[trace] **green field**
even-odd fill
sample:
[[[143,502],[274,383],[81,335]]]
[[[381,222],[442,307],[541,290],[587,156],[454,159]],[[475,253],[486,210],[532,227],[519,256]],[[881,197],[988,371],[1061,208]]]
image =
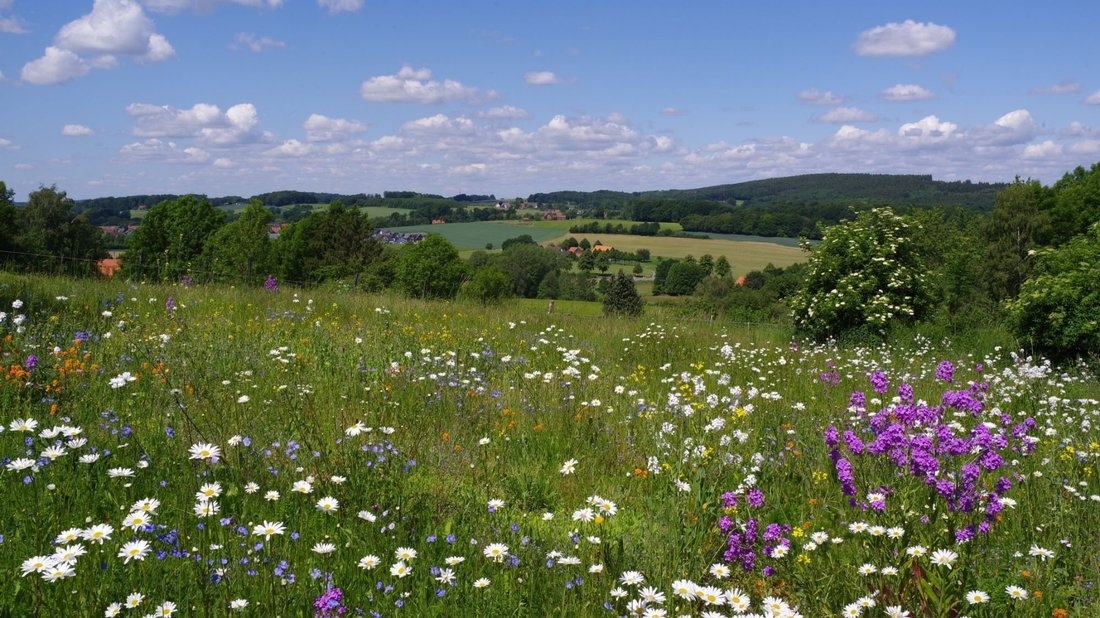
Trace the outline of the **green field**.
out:
[[[536,242],[543,243],[561,236],[561,231],[556,229],[541,227],[529,222],[507,221],[490,221],[486,222],[454,223],[435,225],[404,226],[389,229],[399,232],[411,232],[432,233],[441,235],[458,249],[484,249],[486,245],[491,243],[496,249],[506,240],[526,234],[530,235]]]
[[[738,276],[753,270],[763,269],[769,263],[778,267],[785,267],[805,260],[806,256],[801,249],[768,242],[748,242],[712,239],[708,240],[670,237],[649,237],[626,235],[602,235],[572,234],[579,241],[586,237],[591,244],[598,240],[605,245],[609,245],[621,250],[632,252],[640,248],[650,249],[652,257],[681,258],[689,256],[699,257],[707,253],[715,258],[724,255],[730,263],[733,275]]]

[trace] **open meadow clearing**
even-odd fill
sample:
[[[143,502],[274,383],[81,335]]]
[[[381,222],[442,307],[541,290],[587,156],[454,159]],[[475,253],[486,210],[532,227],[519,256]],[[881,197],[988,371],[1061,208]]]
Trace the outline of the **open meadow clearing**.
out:
[[[1062,617],[1100,614],[1100,480],[1099,387],[1086,369],[1064,370],[1016,351],[997,335],[971,349],[916,337],[898,347],[850,348],[791,342],[778,328],[764,337],[716,324],[597,318],[313,290],[269,290],[0,276],[0,422],[4,507],[0,509],[0,615],[21,616],[577,616],[757,616]]]

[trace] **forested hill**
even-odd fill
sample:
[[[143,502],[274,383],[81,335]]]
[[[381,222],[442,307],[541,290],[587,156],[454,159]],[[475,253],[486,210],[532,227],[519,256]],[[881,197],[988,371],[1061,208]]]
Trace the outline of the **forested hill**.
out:
[[[528,201],[597,208],[618,207],[639,200],[704,200],[744,206],[794,205],[840,205],[853,207],[882,205],[937,206],[959,206],[987,212],[993,208],[995,194],[1007,185],[1000,183],[974,183],[970,181],[936,181],[929,175],[912,175],[825,173],[767,179],[693,189],[638,192],[595,191],[591,192],[565,191],[532,194]]]

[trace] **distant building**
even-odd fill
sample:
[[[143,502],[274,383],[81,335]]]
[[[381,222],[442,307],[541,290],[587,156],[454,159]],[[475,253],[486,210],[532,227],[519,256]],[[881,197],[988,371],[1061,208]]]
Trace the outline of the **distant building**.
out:
[[[118,258],[103,258],[97,262],[97,267],[100,274],[108,278],[112,277],[117,271],[121,269],[121,260]]]
[[[551,209],[544,212],[542,216],[542,220],[565,220],[567,219],[566,215],[557,209]]]

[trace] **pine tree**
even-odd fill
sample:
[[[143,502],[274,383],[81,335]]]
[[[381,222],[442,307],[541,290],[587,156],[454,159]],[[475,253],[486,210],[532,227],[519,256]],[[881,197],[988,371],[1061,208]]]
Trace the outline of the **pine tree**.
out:
[[[641,315],[643,308],[642,300],[638,294],[632,278],[626,274],[620,269],[617,274],[611,278],[603,303],[603,314],[608,315],[622,315],[632,317]]]

